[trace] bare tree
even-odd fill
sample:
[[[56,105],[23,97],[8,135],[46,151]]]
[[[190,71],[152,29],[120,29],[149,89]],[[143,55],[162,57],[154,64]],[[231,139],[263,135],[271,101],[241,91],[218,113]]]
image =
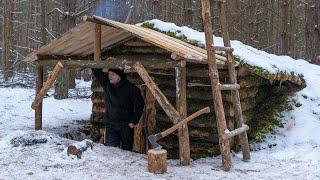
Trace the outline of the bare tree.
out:
[[[3,26],[2,31],[3,37],[2,44],[3,42],[2,49],[2,60],[1,64],[3,68],[4,77],[6,81],[8,81],[9,75],[9,67],[10,49],[10,41],[11,37],[10,35],[12,31],[12,11],[13,5],[11,1],[9,0],[4,0],[3,3]]]
[[[312,61],[310,62],[320,65],[320,1],[318,0],[308,0],[306,6],[307,11],[306,24],[306,29],[305,27],[306,35],[306,57]]]

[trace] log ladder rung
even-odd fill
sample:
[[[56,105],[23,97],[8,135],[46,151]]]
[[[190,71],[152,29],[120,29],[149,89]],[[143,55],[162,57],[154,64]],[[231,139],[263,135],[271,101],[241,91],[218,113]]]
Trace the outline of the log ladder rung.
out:
[[[240,85],[238,84],[219,84],[220,91],[221,90],[239,90],[240,89]]]
[[[230,131],[227,129],[226,130],[224,136],[221,137],[224,139],[229,139],[242,133],[249,130],[249,126],[244,124],[243,123],[242,127],[238,128],[234,130]]]
[[[216,46],[212,45],[212,47],[213,47],[215,51],[222,51],[229,52],[233,52],[233,48],[229,47],[220,46]]]
[[[216,0],[217,2],[226,3],[226,0]]]

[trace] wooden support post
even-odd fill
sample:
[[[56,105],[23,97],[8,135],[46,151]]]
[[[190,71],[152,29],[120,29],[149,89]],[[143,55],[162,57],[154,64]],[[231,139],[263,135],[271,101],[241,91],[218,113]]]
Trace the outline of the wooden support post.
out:
[[[43,66],[39,65],[36,65],[35,73],[36,75],[36,83],[35,81],[36,87],[36,96],[39,93],[42,88],[43,84]],[[40,104],[35,108],[35,130],[41,130],[42,128],[42,103],[38,103]]]
[[[61,63],[57,63],[57,64],[53,70],[50,76],[47,80],[42,88],[38,91],[34,101],[31,106],[33,109],[37,109],[37,108],[42,102],[43,98],[46,94],[54,82],[57,78],[60,72],[63,67],[63,65]],[[38,85],[38,82],[37,83]]]
[[[225,118],[225,114],[222,99],[221,92],[219,88],[219,76],[216,61],[216,59],[212,45],[214,45],[213,39],[212,18],[211,20],[210,1],[208,0],[201,0],[202,14],[203,19],[207,51],[209,71],[209,74],[211,81],[213,97],[215,110],[217,125],[219,137],[220,150],[222,155],[222,160],[223,170],[228,171],[230,170],[232,165],[231,161],[230,148],[229,140],[222,139],[224,132],[227,127]]]
[[[146,114],[144,113],[141,118],[139,122],[134,128],[134,136],[133,151],[136,152],[143,154],[147,153],[146,152],[146,144],[147,140],[146,132],[145,127],[146,129]],[[145,90],[148,88],[141,86],[140,87],[142,95],[144,98],[145,100]]]
[[[163,150],[154,150],[152,149],[148,151],[148,171],[152,173],[162,174],[167,172],[167,151],[162,149]]]
[[[169,117],[173,123],[177,123],[180,119],[180,115],[176,110],[171,104],[162,92],[149,75],[147,71],[144,67],[140,62],[136,62],[138,63],[134,64],[134,68],[135,70],[146,84],[149,89],[162,108]]]
[[[224,46],[232,48],[231,47],[230,38],[227,29],[226,23],[225,6],[223,2],[217,2],[217,7],[220,20],[221,29],[224,43]],[[241,108],[239,91],[235,90],[231,91],[231,96],[233,104],[236,114],[236,128],[241,128],[243,123],[242,109]],[[227,59],[229,76],[229,80],[231,84],[236,84],[237,82],[237,73],[235,69],[234,64],[235,63],[233,59],[232,51],[226,52]],[[242,131],[244,132],[240,134],[240,139],[241,147],[243,154],[243,160],[245,161],[249,161],[250,159],[250,152],[248,140],[247,133],[246,131]]]
[[[146,123],[147,137],[150,135],[155,133],[156,127],[156,112],[155,101],[156,101],[150,90],[147,88],[146,87],[146,92],[145,107],[146,119]],[[150,144],[149,146],[149,141],[146,137],[146,153],[149,149],[149,147],[151,148]]]
[[[180,115],[180,119],[183,119],[187,117],[187,110],[186,83],[186,63],[185,59],[180,61],[180,66],[176,67],[175,72],[176,70],[176,108],[178,111]],[[186,124],[181,127],[178,130],[179,144],[179,148],[180,164],[184,166],[190,164],[190,145],[189,140],[188,125]]]
[[[95,36],[94,43],[94,61],[98,61],[101,60],[101,25],[99,24],[95,24],[94,31],[94,38]]]

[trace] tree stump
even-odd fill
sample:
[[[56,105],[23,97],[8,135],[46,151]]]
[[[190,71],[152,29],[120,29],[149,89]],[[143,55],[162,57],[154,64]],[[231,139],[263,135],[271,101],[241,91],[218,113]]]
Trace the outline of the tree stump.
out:
[[[167,172],[167,151],[162,149],[163,150],[154,150],[152,149],[148,151],[148,171],[152,173],[162,174]]]

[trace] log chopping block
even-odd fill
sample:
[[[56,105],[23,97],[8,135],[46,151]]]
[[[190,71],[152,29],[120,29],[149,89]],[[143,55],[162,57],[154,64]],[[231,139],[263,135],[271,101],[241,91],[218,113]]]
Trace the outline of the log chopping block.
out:
[[[149,150],[148,151],[148,171],[152,173],[161,174],[166,173],[167,171],[167,151],[163,149],[157,150],[159,149],[151,149]]]

